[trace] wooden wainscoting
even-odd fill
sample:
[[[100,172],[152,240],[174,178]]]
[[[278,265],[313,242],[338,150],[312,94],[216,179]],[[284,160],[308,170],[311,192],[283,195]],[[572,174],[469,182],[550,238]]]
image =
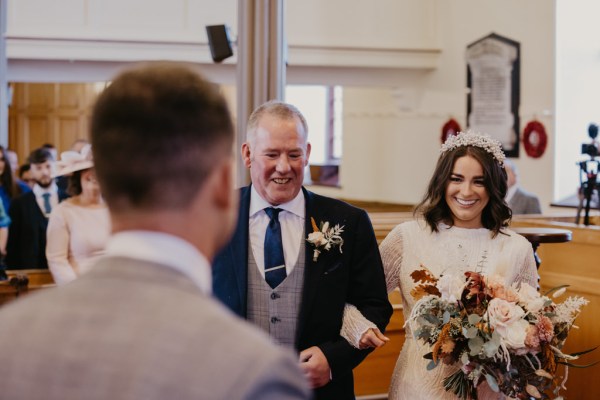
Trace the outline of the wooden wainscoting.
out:
[[[9,147],[18,154],[20,163],[23,164],[31,151],[46,143],[51,143],[56,147],[59,153],[68,149],[76,139],[88,138],[89,123],[92,105],[97,95],[96,84],[88,83],[84,84],[62,83],[12,83],[13,99],[9,111]]]
[[[375,350],[354,370],[355,382],[355,394],[358,396],[366,396],[381,395],[381,398],[387,398],[388,392],[393,371],[405,338],[404,321],[401,304],[400,294],[397,290],[390,294],[390,301],[394,307],[394,311],[391,319],[385,334],[390,338],[390,342],[381,348]]]
[[[566,284],[570,285],[565,294],[555,301],[562,301],[569,296],[582,296],[588,300],[589,304],[583,308],[581,313],[575,322],[579,329],[572,329],[563,350],[568,353],[581,351],[600,345],[600,269],[600,227],[578,225],[556,221],[554,217],[546,219],[542,218],[527,219],[523,218],[514,219],[512,226],[529,227],[545,227],[567,229],[572,232],[572,241],[567,243],[541,244],[538,251],[541,261],[539,271],[541,289],[542,293],[551,288]],[[564,394],[567,399],[593,400],[600,398],[600,364],[584,369],[570,368],[568,372],[567,390]],[[595,361],[600,361],[600,348],[576,361],[575,364],[588,364]]]

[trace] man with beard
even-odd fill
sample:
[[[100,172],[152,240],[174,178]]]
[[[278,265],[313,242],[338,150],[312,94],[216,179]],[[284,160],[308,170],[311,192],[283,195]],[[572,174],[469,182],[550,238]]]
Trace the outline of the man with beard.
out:
[[[11,204],[9,215],[12,221],[9,230],[6,261],[7,269],[47,269],[47,263],[45,254],[46,240],[46,230],[48,222],[48,217],[53,208],[68,195],[59,190],[51,176],[53,158],[51,153],[46,148],[40,148],[33,151],[27,160],[31,166],[31,171],[35,184],[32,190],[14,199]]]

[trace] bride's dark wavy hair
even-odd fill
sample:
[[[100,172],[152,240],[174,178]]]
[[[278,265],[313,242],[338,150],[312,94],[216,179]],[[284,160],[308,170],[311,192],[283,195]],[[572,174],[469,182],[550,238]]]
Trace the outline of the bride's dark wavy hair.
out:
[[[493,232],[492,236],[496,237],[503,227],[508,226],[512,216],[511,210],[505,201],[507,189],[507,174],[503,166],[489,153],[477,146],[462,146],[442,153],[439,158],[434,172],[422,201],[415,207],[414,214],[421,214],[434,233],[438,231],[438,223],[443,222],[450,226],[454,224],[452,213],[445,199],[445,195],[456,160],[467,155],[477,160],[482,166],[484,178],[484,185],[489,197],[489,201],[482,213],[482,225]]]

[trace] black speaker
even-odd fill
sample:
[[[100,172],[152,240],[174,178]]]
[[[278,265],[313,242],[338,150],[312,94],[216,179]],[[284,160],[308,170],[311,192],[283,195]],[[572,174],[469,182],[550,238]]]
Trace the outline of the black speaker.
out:
[[[228,33],[228,28],[224,25],[213,25],[211,26],[206,26],[206,29],[212,58],[214,62],[220,62],[224,60],[229,57],[233,56],[233,53]]]

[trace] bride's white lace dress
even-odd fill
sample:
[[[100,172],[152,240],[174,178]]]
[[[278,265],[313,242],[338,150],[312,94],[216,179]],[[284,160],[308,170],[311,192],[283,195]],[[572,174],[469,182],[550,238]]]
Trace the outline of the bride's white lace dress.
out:
[[[399,287],[402,297],[404,319],[407,320],[415,303],[409,292],[415,285],[409,274],[424,265],[436,276],[450,272],[455,274],[470,270],[479,272],[485,275],[500,274],[506,278],[506,283],[526,282],[536,288],[538,277],[531,245],[525,238],[507,229],[492,239],[491,231],[484,229],[468,229],[453,227],[441,224],[437,233],[432,233],[430,228],[421,221],[412,221],[398,225],[381,244],[380,249],[386,276],[388,292]],[[425,365],[429,362],[422,357],[431,350],[425,345],[415,340],[407,324],[406,329],[406,339],[392,377],[389,399],[431,399],[456,399],[455,395],[444,390],[442,380],[453,372],[459,367],[441,365],[428,372]],[[356,308],[347,305],[342,333],[348,340],[356,344],[368,323]],[[478,390],[479,399],[497,399],[502,398],[483,383]]]

